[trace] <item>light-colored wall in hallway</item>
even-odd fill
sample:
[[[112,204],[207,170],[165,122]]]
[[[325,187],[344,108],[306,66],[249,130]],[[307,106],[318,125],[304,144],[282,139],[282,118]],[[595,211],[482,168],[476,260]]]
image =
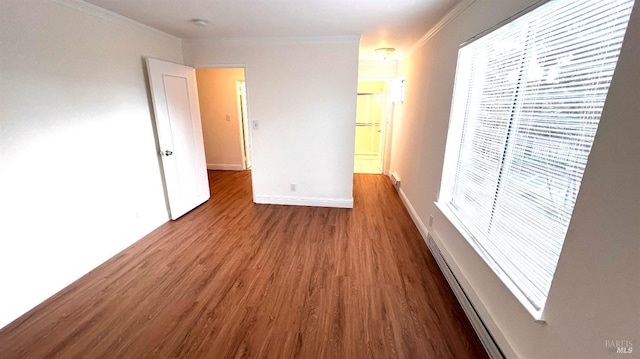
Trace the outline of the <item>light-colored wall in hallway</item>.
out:
[[[238,102],[236,88],[236,81],[244,79],[244,68],[198,68],[196,72],[199,99],[202,121],[205,150],[207,164],[210,169],[234,169],[238,170],[243,168],[243,145],[241,141],[241,119],[238,113]]]
[[[393,79],[397,77],[398,73],[398,60],[359,60],[358,79]]]
[[[404,104],[396,104],[392,169],[402,178],[402,191],[418,216],[420,224],[439,238],[462,284],[508,357],[544,359],[640,357],[640,351],[633,347],[633,355],[618,355],[604,344],[606,340],[632,340],[635,345],[640,341],[640,227],[640,140],[640,102],[637,97],[640,92],[640,2],[636,1],[619,60],[586,170],[568,234],[562,252],[544,313],[545,324],[537,323],[434,204],[439,192],[458,48],[461,43],[534,4],[535,0],[500,1],[477,0],[401,64],[399,73],[406,78],[406,95]],[[433,228],[426,228],[430,215],[434,216]]]

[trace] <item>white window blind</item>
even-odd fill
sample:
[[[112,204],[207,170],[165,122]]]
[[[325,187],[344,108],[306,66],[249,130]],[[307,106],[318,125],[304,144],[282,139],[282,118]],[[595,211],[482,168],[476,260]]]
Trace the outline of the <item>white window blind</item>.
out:
[[[457,225],[461,226],[465,236],[489,265],[534,315],[539,317],[546,301],[563,242],[566,235],[582,178],[615,67],[633,4],[633,0],[559,0],[550,1],[509,23],[463,46],[459,51],[454,94],[439,204]]]

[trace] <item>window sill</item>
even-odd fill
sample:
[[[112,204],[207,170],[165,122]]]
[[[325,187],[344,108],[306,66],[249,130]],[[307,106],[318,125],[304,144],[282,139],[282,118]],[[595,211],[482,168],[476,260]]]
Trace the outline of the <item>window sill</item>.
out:
[[[503,273],[500,268],[492,264],[492,260],[488,256],[477,243],[449,208],[447,204],[436,201],[435,205],[447,219],[456,229],[459,233],[476,252],[484,262],[505,286],[508,290],[526,310],[531,316],[535,322],[542,324],[546,324],[546,322],[543,318],[544,307],[540,309],[536,309],[528,300],[524,294],[520,291],[510,279],[510,278]]]

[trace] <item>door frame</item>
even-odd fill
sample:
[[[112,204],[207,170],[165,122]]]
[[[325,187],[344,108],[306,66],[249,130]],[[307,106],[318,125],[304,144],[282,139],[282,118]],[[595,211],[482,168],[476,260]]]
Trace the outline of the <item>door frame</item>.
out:
[[[245,72],[245,80],[235,80],[236,84],[235,88],[236,92],[237,110],[237,114],[239,129],[243,167],[246,170],[251,168],[251,153],[250,128],[247,113],[246,88],[246,69]]]
[[[244,74],[245,88],[247,88],[249,83],[250,72],[248,67],[246,63],[197,63],[190,65],[195,69],[219,69],[240,68],[244,68]],[[252,167],[253,168],[255,164],[255,153],[253,143],[253,131],[252,126],[248,126],[249,134],[250,155]],[[246,101],[246,117],[251,119],[251,107],[249,99],[248,88],[246,92],[245,103]],[[255,185],[255,180],[254,173],[255,172],[251,171],[251,180],[252,184],[251,188],[253,189]],[[243,163],[247,163],[244,160]],[[241,152],[244,154],[244,151]]]
[[[384,91],[376,94],[382,95],[384,103],[382,107],[381,116],[381,123],[380,128],[381,132],[380,136],[379,155],[380,157],[381,173],[385,175],[389,174],[390,161],[391,135],[393,112],[393,103],[391,100],[391,91],[393,79],[389,78],[358,78],[358,82],[380,82],[384,83]]]

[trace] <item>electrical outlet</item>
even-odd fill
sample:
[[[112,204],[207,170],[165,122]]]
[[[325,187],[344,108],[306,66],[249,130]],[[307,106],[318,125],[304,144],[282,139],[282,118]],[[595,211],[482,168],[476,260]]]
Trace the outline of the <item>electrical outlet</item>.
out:
[[[259,122],[257,121],[252,121],[252,124],[253,130],[259,130]]]
[[[226,121],[230,121],[230,115],[227,114],[225,117],[225,119]]]
[[[295,183],[291,183],[290,186],[290,191],[292,192],[296,192],[297,187]]]

